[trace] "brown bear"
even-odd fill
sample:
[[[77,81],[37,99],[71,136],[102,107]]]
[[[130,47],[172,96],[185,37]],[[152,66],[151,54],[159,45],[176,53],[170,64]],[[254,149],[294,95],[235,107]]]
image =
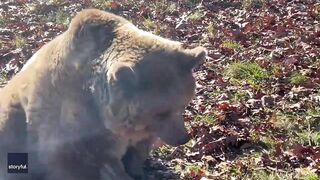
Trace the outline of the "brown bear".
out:
[[[66,179],[70,180],[101,179],[141,179],[143,162],[150,150],[150,146],[154,138],[159,137],[165,142],[171,145],[180,145],[186,143],[189,139],[181,114],[194,95],[195,81],[192,75],[192,69],[204,59],[206,54],[205,50],[201,47],[186,49],[178,42],[165,39],[139,29],[123,18],[110,13],[94,9],[80,11],[74,18],[66,31],[41,48],[27,63],[23,68],[0,92],[0,179],[43,179],[47,180]],[[7,170],[6,157],[9,152],[24,152],[29,153],[29,173],[24,175],[8,174]]]

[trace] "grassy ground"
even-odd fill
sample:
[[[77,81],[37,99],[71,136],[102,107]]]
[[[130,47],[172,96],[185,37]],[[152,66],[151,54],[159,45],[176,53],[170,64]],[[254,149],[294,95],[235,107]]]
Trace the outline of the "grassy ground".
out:
[[[202,45],[207,48],[209,53],[206,62],[194,71],[197,82],[197,95],[186,109],[185,120],[193,138],[187,145],[175,148],[164,146],[153,153],[153,161],[148,161],[147,166],[153,179],[288,179],[299,179],[312,180],[319,179],[320,167],[320,28],[320,2],[316,0],[294,0],[290,1],[264,0],[180,0],[142,1],[122,0],[118,1],[102,0],[74,0],[70,1],[54,0],[47,1],[33,0],[1,0],[0,5],[0,86],[18,72],[26,61],[37,49],[65,30],[75,12],[88,7],[94,7],[116,13],[129,19],[140,28],[168,38],[183,42],[188,46]]]

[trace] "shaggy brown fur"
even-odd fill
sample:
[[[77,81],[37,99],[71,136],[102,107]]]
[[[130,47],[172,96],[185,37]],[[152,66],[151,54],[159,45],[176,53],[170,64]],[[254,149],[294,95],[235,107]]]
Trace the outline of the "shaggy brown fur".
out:
[[[41,48],[28,62],[25,66],[0,92],[0,179],[34,179],[38,178],[51,180],[62,179],[74,180],[97,179],[131,179],[125,170],[132,176],[139,178],[142,172],[142,163],[148,153],[153,138],[159,137],[168,144],[175,145],[185,144],[189,138],[182,119],[181,113],[194,94],[195,83],[190,70],[205,57],[204,48],[184,49],[180,43],[162,38],[140,30],[121,17],[100,10],[90,9],[78,13],[72,21],[68,30]],[[20,176],[6,173],[6,158],[7,152],[29,152],[29,174]],[[140,146],[141,142],[146,146]]]

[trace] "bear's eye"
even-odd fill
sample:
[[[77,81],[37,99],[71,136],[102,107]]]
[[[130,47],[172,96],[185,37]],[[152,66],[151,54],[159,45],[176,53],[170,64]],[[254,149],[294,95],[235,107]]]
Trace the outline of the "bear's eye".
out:
[[[171,111],[165,111],[163,112],[157,113],[156,116],[157,118],[162,119],[168,119],[166,118],[170,117]]]

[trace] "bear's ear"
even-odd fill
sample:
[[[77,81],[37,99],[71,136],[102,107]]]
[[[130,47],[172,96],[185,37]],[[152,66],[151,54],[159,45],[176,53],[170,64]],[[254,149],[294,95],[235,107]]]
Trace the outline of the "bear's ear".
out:
[[[71,38],[72,47],[79,52],[83,52],[83,54],[87,54],[87,56],[92,57],[92,53],[99,53],[103,50],[110,46],[115,36],[114,30],[119,24],[122,20],[121,18],[115,15],[102,11],[94,9],[88,9],[80,12],[73,18],[67,31],[68,38]]]
[[[112,27],[106,24],[96,23],[86,23],[88,24],[84,24],[75,31],[73,37],[73,46],[76,50],[80,52],[87,53],[88,56],[98,54],[102,51],[108,48],[111,44],[115,36]]]
[[[108,83],[110,86],[110,88],[114,88],[113,89],[121,92],[122,96],[123,96],[127,98],[133,97],[132,96],[137,87],[138,83],[138,78],[133,66],[131,63],[125,63],[117,62],[113,64],[112,64],[108,71],[107,75],[108,79]]]
[[[196,65],[200,64],[204,61],[207,54],[207,52],[205,48],[203,47],[195,47],[197,48],[189,49],[185,49],[184,52],[187,56],[187,58],[184,63],[185,63],[184,65],[187,69],[191,69],[195,67]]]
[[[86,44],[84,43],[92,42],[96,49],[97,48],[104,48],[109,45],[110,45],[115,36],[113,32],[113,28],[107,25],[108,24],[103,24],[89,23],[91,24],[86,24],[82,26],[79,30],[76,35],[77,43],[81,43],[77,45],[81,45],[82,43]]]
[[[122,111],[127,102],[131,101],[130,100],[134,95],[136,91],[138,83],[138,79],[136,74],[132,65],[128,63],[124,63],[116,62],[109,68],[107,75],[108,79],[109,91],[110,102],[109,100],[109,107],[113,115],[118,116]]]

